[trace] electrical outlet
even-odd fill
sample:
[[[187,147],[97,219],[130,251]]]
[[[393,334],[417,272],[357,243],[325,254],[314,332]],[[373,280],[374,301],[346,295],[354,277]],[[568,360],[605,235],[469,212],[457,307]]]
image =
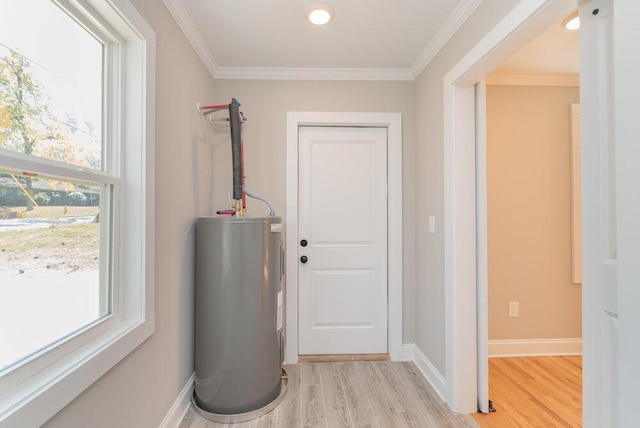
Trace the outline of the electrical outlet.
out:
[[[509,306],[508,315],[510,317],[519,317],[519,302],[509,302]]]
[[[431,215],[429,216],[428,217],[428,233],[433,234],[435,234],[435,216]]]

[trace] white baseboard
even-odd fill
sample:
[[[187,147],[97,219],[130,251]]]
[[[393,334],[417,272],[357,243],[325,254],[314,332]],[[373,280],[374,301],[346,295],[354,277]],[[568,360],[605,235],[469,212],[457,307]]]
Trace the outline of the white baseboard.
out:
[[[178,428],[189,408],[194,389],[195,377],[195,372],[189,379],[176,399],[162,422],[158,428]]]
[[[414,359],[414,351],[415,345],[413,344],[403,344],[402,355],[402,361],[413,361]]]
[[[562,338],[560,339],[531,339],[509,340],[490,340],[488,344],[488,353],[490,358],[505,357],[544,356],[559,356],[582,355],[582,338]]]
[[[435,367],[430,361],[415,344],[407,344],[403,350],[406,356],[410,354],[413,356],[413,361],[433,388],[443,402],[445,401],[446,385],[445,378]]]

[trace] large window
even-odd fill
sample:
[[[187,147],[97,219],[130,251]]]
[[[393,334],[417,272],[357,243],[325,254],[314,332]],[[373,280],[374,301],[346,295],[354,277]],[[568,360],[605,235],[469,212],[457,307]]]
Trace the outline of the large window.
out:
[[[37,402],[46,398],[63,406],[153,332],[153,115],[154,34],[127,0],[88,0],[84,2],[32,0],[0,3],[0,427],[46,422],[54,405],[42,406]],[[82,381],[74,380],[73,372],[83,373]]]
[[[0,15],[0,150],[0,288],[0,375],[111,313],[113,286],[111,279],[112,216],[111,203],[120,176],[106,152],[117,147],[117,140],[102,130],[110,130],[102,124],[112,120],[104,107],[113,95],[108,76],[109,38],[96,29],[82,26],[65,11],[49,0],[40,0],[34,8],[34,1],[15,2]],[[33,33],[33,27],[46,29],[47,38]]]

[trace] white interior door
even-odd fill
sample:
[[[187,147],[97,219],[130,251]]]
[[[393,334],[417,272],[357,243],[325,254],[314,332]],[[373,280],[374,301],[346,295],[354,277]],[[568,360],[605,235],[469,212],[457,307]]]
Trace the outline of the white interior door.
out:
[[[317,354],[362,354],[387,352],[387,129],[355,127],[299,127],[299,243],[298,247],[299,311],[298,353],[302,355]]]
[[[591,0],[580,5],[580,47],[581,65],[580,69],[582,197],[582,243],[583,317],[583,407],[585,427],[619,427],[618,413],[618,349],[619,345],[618,292],[617,208],[616,195],[616,152],[614,118],[614,39],[613,4],[611,0]]]

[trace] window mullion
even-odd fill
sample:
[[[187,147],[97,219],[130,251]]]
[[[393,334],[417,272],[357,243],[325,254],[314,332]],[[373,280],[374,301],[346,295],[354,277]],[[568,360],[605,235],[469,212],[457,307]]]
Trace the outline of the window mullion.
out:
[[[115,184],[118,182],[118,177],[105,172],[97,171],[43,158],[41,158],[16,152],[0,149],[0,161],[4,169],[20,173],[25,172],[51,178],[58,178],[67,181],[74,181],[88,183]]]

